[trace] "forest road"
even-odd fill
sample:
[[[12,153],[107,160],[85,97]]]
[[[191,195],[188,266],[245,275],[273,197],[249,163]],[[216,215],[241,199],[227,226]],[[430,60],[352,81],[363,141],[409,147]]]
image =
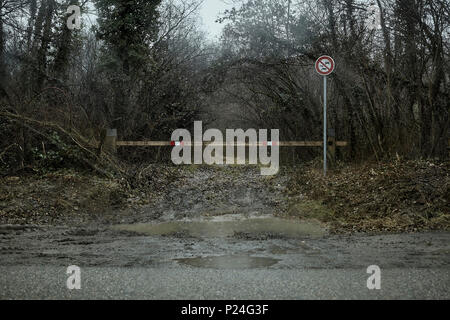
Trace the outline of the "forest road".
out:
[[[280,218],[273,214],[283,202],[283,195],[276,187],[283,186],[283,176],[272,179],[272,188],[255,172],[245,172],[245,179],[236,171],[217,172],[211,168],[191,173],[158,204],[134,216],[124,216],[123,223],[115,224],[96,223],[74,226],[0,226],[0,299],[258,299],[450,299],[450,232],[440,232],[392,234],[371,234],[333,235],[319,222]],[[67,268],[74,265],[80,268],[80,290],[67,288],[68,279]],[[367,283],[369,278],[368,267],[376,265],[380,270],[380,289],[369,289]]]

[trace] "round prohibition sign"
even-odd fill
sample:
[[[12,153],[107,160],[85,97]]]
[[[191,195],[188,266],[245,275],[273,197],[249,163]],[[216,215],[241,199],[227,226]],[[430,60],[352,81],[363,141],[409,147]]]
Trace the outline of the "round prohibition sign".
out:
[[[315,67],[316,71],[321,75],[326,76],[330,74],[334,71],[335,65],[335,63],[333,59],[329,56],[321,56],[316,62]]]

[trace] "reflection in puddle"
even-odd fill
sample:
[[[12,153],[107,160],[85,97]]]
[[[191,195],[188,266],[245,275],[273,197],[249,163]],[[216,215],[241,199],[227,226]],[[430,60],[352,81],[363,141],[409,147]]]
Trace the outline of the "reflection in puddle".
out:
[[[279,260],[270,258],[262,257],[238,256],[212,256],[208,257],[202,257],[190,258],[176,259],[179,263],[191,266],[204,268],[223,269],[250,269],[264,267],[269,267],[276,264]]]
[[[207,220],[175,221],[156,224],[141,224],[123,225],[115,226],[114,229],[119,230],[130,231],[148,235],[167,236],[175,236],[179,235],[195,237],[229,237],[238,234],[258,235],[267,234],[283,237],[297,238],[307,236],[322,236],[327,232],[320,224],[312,222],[282,219],[271,216],[263,216],[244,219],[239,219],[219,217]]]

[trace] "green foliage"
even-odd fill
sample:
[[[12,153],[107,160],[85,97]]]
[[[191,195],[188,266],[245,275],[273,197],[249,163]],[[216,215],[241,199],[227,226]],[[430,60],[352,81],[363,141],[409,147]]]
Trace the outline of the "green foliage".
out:
[[[40,147],[34,146],[32,149],[33,158],[35,162],[37,162],[38,167],[42,167],[51,168],[55,169],[64,167],[70,165],[74,165],[76,166],[82,163],[78,160],[84,156],[77,147],[71,144],[66,142],[56,131],[52,131],[48,136],[49,144],[42,143]]]
[[[74,56],[75,53],[80,52],[82,45],[82,35],[81,30],[76,30],[78,29],[71,30],[67,28],[67,20],[71,14],[66,12],[69,5],[79,5],[79,0],[68,0],[63,4],[59,4],[56,9],[57,20],[55,18],[53,44],[54,50],[49,53],[53,61],[52,68],[56,78],[66,78],[68,69],[70,67],[69,62],[70,58]]]
[[[106,45],[104,53],[108,62],[120,62],[120,67],[124,74],[128,75],[134,70],[142,67],[146,64],[149,53],[149,48],[156,38],[158,33],[158,20],[159,14],[157,8],[161,1],[159,0],[140,0],[136,1],[122,0],[96,0],[95,3],[99,13],[97,36],[104,41]]]

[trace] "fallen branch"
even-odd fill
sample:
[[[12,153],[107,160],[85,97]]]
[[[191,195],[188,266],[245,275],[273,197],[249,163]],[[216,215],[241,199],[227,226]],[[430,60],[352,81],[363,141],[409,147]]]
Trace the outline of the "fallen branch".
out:
[[[122,174],[123,170],[110,155],[103,151],[99,152],[94,152],[99,150],[98,146],[93,145],[78,132],[76,130],[72,129],[70,133],[59,125],[55,123],[45,121],[41,121],[25,116],[9,112],[1,111],[0,115],[9,119],[12,121],[19,122],[31,131],[45,138],[57,146],[62,147],[58,141],[37,129],[34,127],[37,126],[46,128],[50,128],[60,133],[70,139],[87,157],[80,157],[81,162],[82,161],[95,171],[101,174],[111,178],[112,174],[99,167],[96,163],[100,163],[112,169],[114,172]],[[89,158],[95,159],[90,162]]]

